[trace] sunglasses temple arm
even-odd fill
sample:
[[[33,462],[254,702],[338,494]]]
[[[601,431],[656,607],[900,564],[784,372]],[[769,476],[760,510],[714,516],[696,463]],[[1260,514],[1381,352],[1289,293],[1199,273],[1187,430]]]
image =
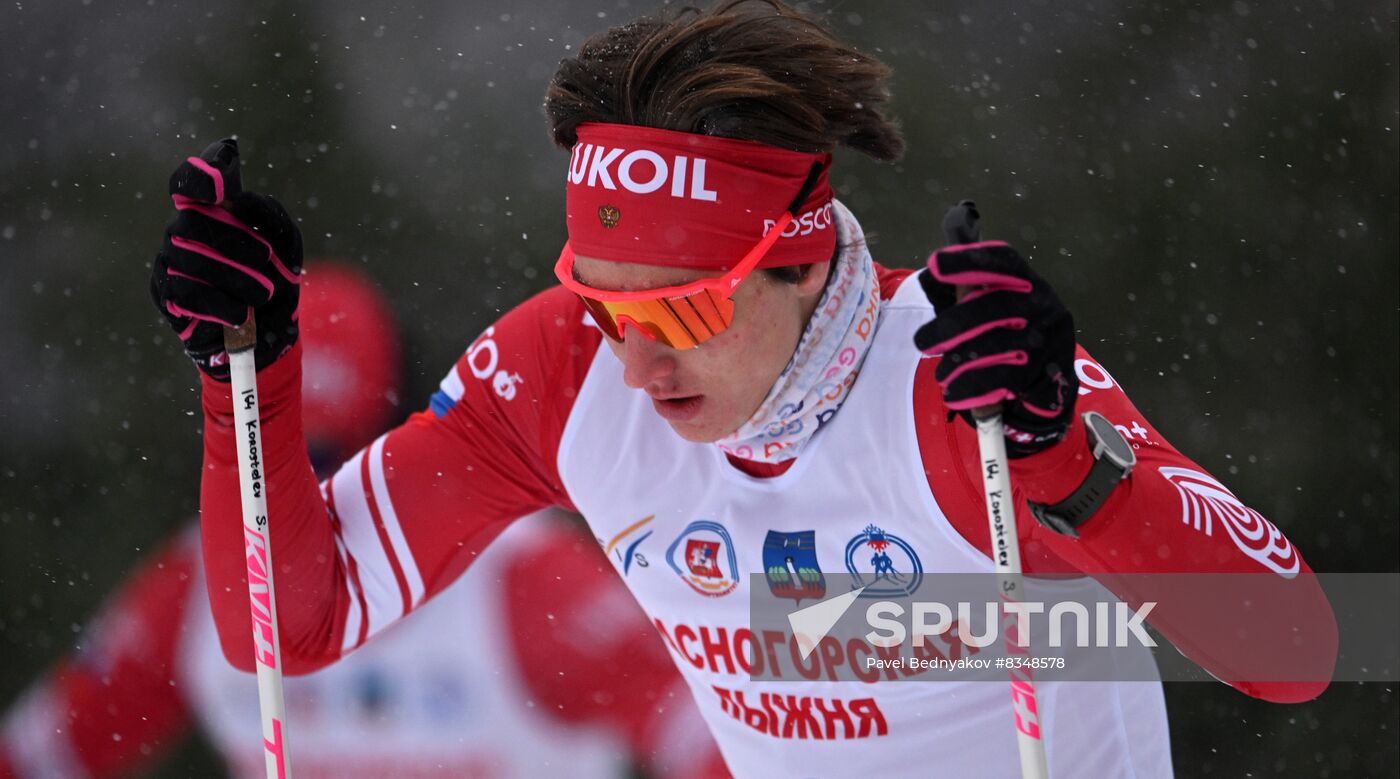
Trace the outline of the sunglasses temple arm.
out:
[[[813,162],[804,184],[788,207],[787,212],[795,217],[801,206],[819,182],[823,167],[822,161]]]

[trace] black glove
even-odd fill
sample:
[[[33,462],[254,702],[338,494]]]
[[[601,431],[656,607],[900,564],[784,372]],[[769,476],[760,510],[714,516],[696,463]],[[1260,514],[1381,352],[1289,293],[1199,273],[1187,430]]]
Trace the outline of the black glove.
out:
[[[1073,367],[1075,344],[1073,318],[1055,293],[1015,249],[999,240],[949,246],[932,253],[927,269],[919,272],[919,282],[936,311],[936,318],[915,332],[915,345],[926,354],[943,356],[934,374],[943,391],[946,405],[972,423],[971,409],[1001,402],[1008,458],[1020,458],[1042,450],[1062,439],[1070,426],[1079,383]]]
[[[199,158],[189,158],[171,175],[169,188],[178,215],[166,228],[164,242],[154,261],[150,287],[152,299],[182,340],[186,352],[201,370],[219,381],[228,381],[229,369],[223,343],[223,326],[239,326],[255,311],[258,341],[254,352],[258,371],[289,350],[299,336],[296,321],[303,256],[301,234],[286,210],[273,198],[242,191],[237,142],[227,138],[206,148]]]

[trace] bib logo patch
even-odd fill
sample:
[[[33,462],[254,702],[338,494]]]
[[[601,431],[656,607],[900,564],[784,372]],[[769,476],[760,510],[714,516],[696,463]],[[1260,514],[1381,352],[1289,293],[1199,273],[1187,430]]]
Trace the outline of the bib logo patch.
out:
[[[638,551],[638,546],[653,534],[653,530],[645,526],[655,519],[655,515],[649,515],[625,528],[610,540],[598,539],[599,544],[603,546],[605,554],[615,559],[622,569],[622,573],[625,577],[634,563],[643,568],[650,566],[646,557]]]
[[[793,599],[799,603],[804,599],[822,599],[826,592],[826,582],[817,560],[814,530],[787,533],[770,530],[766,536],[762,553],[765,576],[771,591],[776,597]]]
[[[735,590],[739,582],[737,561],[732,541],[726,529],[720,523],[707,520],[697,520],[686,527],[667,549],[667,561],[672,570],[696,592],[709,597],[725,596]]]
[[[901,538],[871,524],[848,542],[845,554],[846,567],[855,580],[855,584],[864,588],[859,597],[866,598],[896,598],[913,594],[921,584],[923,573],[922,565],[913,547]]]

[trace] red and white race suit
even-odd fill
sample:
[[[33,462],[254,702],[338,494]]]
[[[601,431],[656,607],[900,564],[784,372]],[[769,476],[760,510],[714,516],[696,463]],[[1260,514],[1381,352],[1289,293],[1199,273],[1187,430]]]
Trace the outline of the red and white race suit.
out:
[[[337,665],[285,680],[289,739],[295,776],[310,779],[447,779],[543,776],[623,777],[639,766],[656,776],[694,778],[724,776],[722,764],[695,706],[642,613],[602,561],[593,541],[571,520],[543,514],[521,520],[496,540],[467,575],[418,612]],[[202,573],[197,534],[190,532],[167,544],[135,573],[82,636],[80,650],[34,687],[7,713],[0,734],[0,776],[4,779],[96,779],[131,775],[155,762],[197,723],[236,777],[264,777],[256,682],[252,676],[229,666],[220,650]],[[582,631],[597,631],[588,642],[578,640]]]
[[[810,680],[751,681],[743,660],[778,649],[746,634],[749,574],[762,572],[762,544],[768,532],[814,531],[816,557],[825,570],[858,570],[868,562],[847,553],[871,528],[900,541],[925,572],[992,571],[975,432],[948,414],[932,375],[937,359],[924,359],[911,344],[912,332],[934,313],[908,272],[879,269],[883,299],[867,359],[847,401],[795,462],[776,467],[729,460],[713,446],[681,441],[650,409],[647,397],[622,385],[620,364],[585,319],[582,303],[561,288],[548,289],[509,312],[471,344],[427,409],[365,448],[319,489],[307,461],[299,421],[299,365],[295,353],[261,372],[265,453],[273,512],[281,528],[274,538],[283,653],[289,671],[311,671],[346,654],[447,587],[514,518],[553,504],[579,511],[664,639],[733,771],[739,776],[925,775],[932,764],[952,775],[1007,775],[1016,772],[1012,704],[1005,687]],[[1278,583],[1270,598],[1286,620],[1254,628],[1246,641],[1220,626],[1234,619],[1193,597],[1160,598],[1148,621],[1185,653],[1247,694],[1279,702],[1315,697],[1327,683],[1251,679],[1247,660],[1264,652],[1299,652],[1325,680],[1335,657],[1335,623],[1322,591],[1290,540],[1172,446],[1131,403],[1107,370],[1080,349],[1078,411],[1097,410],[1123,429],[1137,449],[1138,467],[1073,539],[1047,530],[1027,515],[1026,499],[1055,504],[1076,489],[1092,463],[1080,420],[1059,445],[1011,464],[1025,569],[1031,573],[1084,572],[1132,602],[1130,573],[1187,571],[1255,573]],[[1170,772],[1160,684],[1139,682],[1044,686],[1041,716],[1053,775],[1162,775]],[[232,415],[227,385],[205,381],[204,543],[216,619],[231,661],[251,668]],[[1202,484],[1214,497],[1203,505],[1187,499]]]

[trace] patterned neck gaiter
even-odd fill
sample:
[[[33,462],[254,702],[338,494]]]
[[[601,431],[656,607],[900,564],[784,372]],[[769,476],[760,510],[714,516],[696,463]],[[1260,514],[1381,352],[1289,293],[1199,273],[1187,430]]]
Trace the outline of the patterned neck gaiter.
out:
[[[874,336],[880,307],[879,283],[863,232],[851,213],[838,201],[832,200],[839,252],[825,291],[791,359],[754,415],[731,435],[716,442],[722,451],[742,459],[777,464],[797,457],[814,434],[833,417],[849,395]]]

